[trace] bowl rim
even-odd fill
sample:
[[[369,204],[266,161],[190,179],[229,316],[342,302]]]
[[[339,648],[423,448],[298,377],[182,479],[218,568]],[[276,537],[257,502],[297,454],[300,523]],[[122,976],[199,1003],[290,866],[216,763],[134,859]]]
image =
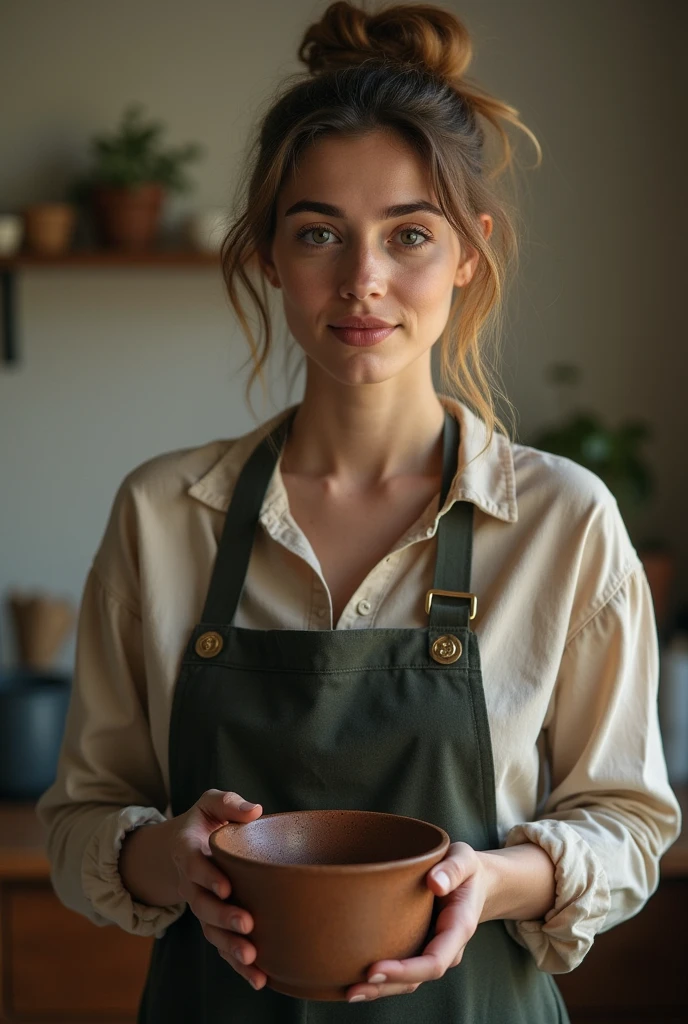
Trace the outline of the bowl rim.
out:
[[[282,872],[296,872],[304,874],[359,874],[362,868],[371,873],[405,868],[431,859],[436,855],[445,853],[452,841],[446,831],[434,823],[406,815],[401,815],[390,812],[369,811],[356,809],[316,809],[312,810],[276,812],[269,814],[264,814],[250,822],[226,822],[209,834],[209,844],[211,852],[217,850],[222,856],[247,867],[268,868]],[[223,849],[217,845],[217,833],[226,828],[238,829],[268,819],[297,814],[315,816],[334,813],[393,818],[416,822],[437,831],[439,839],[438,844],[424,853],[415,856],[385,861],[367,862],[359,862],[355,864],[282,864],[255,858],[243,856]]]

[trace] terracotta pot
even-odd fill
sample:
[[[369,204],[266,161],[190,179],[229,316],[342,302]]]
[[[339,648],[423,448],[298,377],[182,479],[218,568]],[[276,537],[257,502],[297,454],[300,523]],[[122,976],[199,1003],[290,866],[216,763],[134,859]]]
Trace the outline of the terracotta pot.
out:
[[[318,810],[265,815],[251,823],[223,825],[209,836],[211,856],[232,882],[231,902],[251,912],[255,928],[247,937],[257,948],[256,966],[267,974],[269,986],[280,993],[305,999],[343,1000],[350,985],[367,981],[367,970],[376,960],[411,957],[423,947],[431,921],[434,897],[426,882],[427,872],[445,856],[450,840],[446,832],[433,824],[404,816],[356,810]]]
[[[27,206],[24,211],[26,246],[36,252],[48,255],[57,255],[69,249],[76,221],[76,207],[66,203],[41,203]]]
[[[95,188],[92,195],[93,209],[99,231],[105,244],[128,249],[141,249],[153,245],[158,228],[164,195],[164,187],[156,183],[150,183],[132,187],[116,187],[102,186]]]

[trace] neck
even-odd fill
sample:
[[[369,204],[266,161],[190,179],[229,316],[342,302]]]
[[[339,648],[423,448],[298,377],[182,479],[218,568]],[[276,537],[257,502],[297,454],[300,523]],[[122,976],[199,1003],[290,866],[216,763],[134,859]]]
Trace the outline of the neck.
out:
[[[335,477],[356,489],[367,490],[399,475],[442,475],[442,436],[445,413],[433,387],[429,359],[425,374],[416,364],[414,373],[377,384],[350,386],[340,384],[309,363],[304,398],[295,417],[282,457],[282,472],[310,476]]]

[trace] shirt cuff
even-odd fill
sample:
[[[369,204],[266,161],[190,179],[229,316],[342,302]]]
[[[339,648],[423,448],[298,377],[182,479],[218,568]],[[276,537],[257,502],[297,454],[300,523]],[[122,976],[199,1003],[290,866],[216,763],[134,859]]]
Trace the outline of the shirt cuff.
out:
[[[81,871],[81,880],[84,893],[91,903],[97,915],[103,918],[102,924],[115,923],[128,933],[159,938],[165,934],[166,928],[183,915],[187,905],[185,902],[164,907],[151,906],[134,900],[124,885],[118,869],[119,855],[124,837],[127,833],[144,824],[163,822],[167,820],[155,807],[132,806],[123,808],[105,817],[92,836],[84,852]]]
[[[554,905],[541,920],[521,921],[504,920],[508,933],[532,954],[540,970],[553,974],[570,972],[581,963],[603,925],[611,905],[610,891],[605,871],[593,850],[574,828],[561,820],[543,819],[539,821],[514,826],[506,835],[505,848],[531,841],[546,851],[554,863],[556,893]]]

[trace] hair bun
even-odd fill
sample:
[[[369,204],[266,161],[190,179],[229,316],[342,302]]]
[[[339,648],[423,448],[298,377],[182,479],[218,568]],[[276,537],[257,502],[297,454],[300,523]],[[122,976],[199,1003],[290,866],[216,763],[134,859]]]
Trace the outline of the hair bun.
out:
[[[355,66],[371,58],[388,59],[422,68],[445,80],[457,89],[472,57],[472,44],[467,29],[455,15],[439,7],[425,4],[397,4],[370,14],[344,0],[338,0],[328,6],[320,20],[308,28],[299,47],[298,56],[314,75],[348,66]]]

